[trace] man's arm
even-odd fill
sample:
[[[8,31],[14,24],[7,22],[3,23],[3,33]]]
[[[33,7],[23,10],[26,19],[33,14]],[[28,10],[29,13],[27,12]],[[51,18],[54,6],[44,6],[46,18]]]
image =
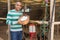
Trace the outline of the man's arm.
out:
[[[6,20],[6,24],[11,25],[11,16],[10,12],[8,12]]]

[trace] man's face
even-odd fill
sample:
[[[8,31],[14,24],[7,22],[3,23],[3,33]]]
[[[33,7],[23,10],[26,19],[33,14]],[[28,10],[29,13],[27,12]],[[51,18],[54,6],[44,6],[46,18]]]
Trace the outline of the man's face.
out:
[[[22,4],[19,2],[17,2],[15,6],[15,8],[18,12],[22,7]]]

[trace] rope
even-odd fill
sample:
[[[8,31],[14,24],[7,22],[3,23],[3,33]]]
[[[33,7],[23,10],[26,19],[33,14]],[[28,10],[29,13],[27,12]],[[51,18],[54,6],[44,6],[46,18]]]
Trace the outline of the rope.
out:
[[[43,23],[40,28],[42,32],[41,33],[42,36],[44,36],[44,40],[47,39],[45,37],[45,33],[49,31],[47,30],[49,29],[45,28],[49,26],[43,22],[46,21],[47,17],[48,19],[48,0],[45,0],[45,8],[46,8],[45,11],[45,16],[42,21]],[[44,1],[44,0],[43,0],[43,1]]]

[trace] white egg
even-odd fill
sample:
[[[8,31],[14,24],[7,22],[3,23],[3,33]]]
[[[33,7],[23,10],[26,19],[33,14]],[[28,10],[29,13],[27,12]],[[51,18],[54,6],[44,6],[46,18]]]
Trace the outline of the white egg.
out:
[[[27,16],[23,16],[21,19],[21,21],[23,21],[27,20],[28,17]]]

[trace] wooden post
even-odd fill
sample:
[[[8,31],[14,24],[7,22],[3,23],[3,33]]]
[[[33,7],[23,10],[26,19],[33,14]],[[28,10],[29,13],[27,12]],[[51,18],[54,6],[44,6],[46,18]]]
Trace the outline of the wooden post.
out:
[[[10,40],[10,26],[8,24],[8,40]],[[8,6],[8,12],[10,9],[10,0],[7,0]]]
[[[8,2],[8,12],[10,9],[10,0],[6,1]]]
[[[50,0],[50,21],[51,25],[50,23],[51,31],[50,40],[54,40],[54,26],[55,14],[55,0]]]

